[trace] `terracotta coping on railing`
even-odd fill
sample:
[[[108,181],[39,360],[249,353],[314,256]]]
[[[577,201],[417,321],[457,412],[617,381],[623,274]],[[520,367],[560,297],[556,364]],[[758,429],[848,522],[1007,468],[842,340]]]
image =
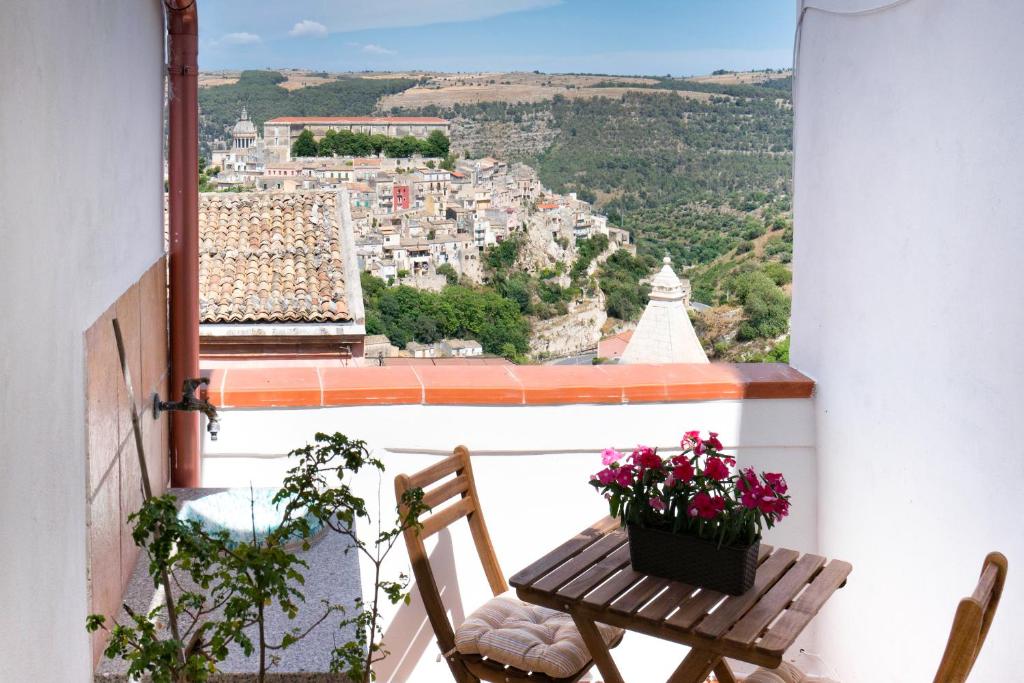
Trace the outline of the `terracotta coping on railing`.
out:
[[[813,393],[814,381],[784,364],[704,364],[567,366],[446,366],[338,367],[313,366],[299,367],[229,367],[212,369],[208,395],[214,404],[223,408],[310,407],[419,404],[430,405],[515,405],[614,404],[697,401],[732,399],[758,399],[809,398]]]

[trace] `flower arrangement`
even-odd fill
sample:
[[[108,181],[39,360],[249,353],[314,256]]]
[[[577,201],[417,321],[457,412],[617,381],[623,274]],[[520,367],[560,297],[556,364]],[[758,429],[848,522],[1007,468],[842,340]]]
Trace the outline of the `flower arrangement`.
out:
[[[734,458],[721,452],[723,447],[715,431],[702,438],[699,431],[689,431],[682,437],[679,455],[664,458],[653,448],[638,445],[628,457],[612,448],[605,449],[601,455],[605,468],[593,475],[590,482],[609,502],[611,516],[621,518],[622,524],[692,535],[717,542],[718,547],[750,545],[759,540],[763,526],[769,528],[788,515],[790,504],[787,482],[781,473],[758,473],[752,468],[738,469]]]

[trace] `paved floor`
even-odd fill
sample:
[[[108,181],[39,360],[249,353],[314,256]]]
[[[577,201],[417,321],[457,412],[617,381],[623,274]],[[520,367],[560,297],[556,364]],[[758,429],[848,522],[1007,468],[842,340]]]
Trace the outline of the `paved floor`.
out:
[[[275,608],[269,612],[268,629],[272,641],[278,641],[283,633],[296,628],[306,630],[322,612],[320,606],[323,600],[335,605],[351,606],[361,590],[358,557],[346,538],[328,530],[319,542],[305,552],[297,554],[310,565],[305,572],[306,584],[301,589],[305,596],[307,608],[292,620]],[[320,624],[307,636],[279,654],[280,660],[273,670],[275,683],[303,683],[345,681],[344,677],[328,674],[332,649],[351,638],[352,631],[341,631],[338,627],[339,617],[333,616]],[[140,556],[123,600],[135,611],[142,612],[149,610],[154,594],[154,587],[146,571],[146,559]],[[257,655],[247,657],[235,646],[225,661],[217,667],[227,675],[214,680],[247,683],[256,679],[249,673],[257,669]],[[97,673],[96,681],[124,681],[123,673],[126,667],[119,662],[104,660]],[[172,490],[182,500],[200,497],[223,489]],[[118,620],[127,620],[127,615],[123,609]],[[257,642],[254,627],[249,635]]]

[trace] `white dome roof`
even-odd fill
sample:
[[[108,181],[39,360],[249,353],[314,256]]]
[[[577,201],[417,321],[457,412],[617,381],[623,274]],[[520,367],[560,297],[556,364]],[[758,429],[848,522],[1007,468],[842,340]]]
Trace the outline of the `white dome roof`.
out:
[[[248,118],[246,109],[243,107],[240,120],[235,125],[232,132],[233,136],[237,137],[254,136],[258,133],[255,124],[250,120]]]

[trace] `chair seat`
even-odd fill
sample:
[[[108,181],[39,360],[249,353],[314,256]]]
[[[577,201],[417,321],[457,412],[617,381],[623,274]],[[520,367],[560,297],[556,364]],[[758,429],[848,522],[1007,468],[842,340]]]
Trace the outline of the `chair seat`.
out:
[[[806,676],[795,666],[787,662],[783,662],[780,666],[774,669],[759,668],[749,676],[745,678],[743,683],[802,683],[806,680]]]
[[[463,655],[478,655],[527,672],[541,672],[553,678],[567,678],[575,675],[589,664],[591,657],[571,617],[567,614],[521,601],[510,591],[492,599],[476,610],[455,631],[456,650]],[[598,623],[601,636],[609,646],[621,639],[622,629]]]

